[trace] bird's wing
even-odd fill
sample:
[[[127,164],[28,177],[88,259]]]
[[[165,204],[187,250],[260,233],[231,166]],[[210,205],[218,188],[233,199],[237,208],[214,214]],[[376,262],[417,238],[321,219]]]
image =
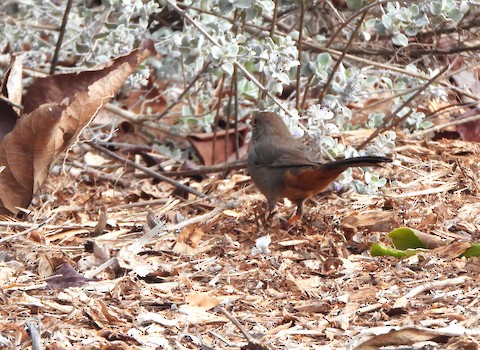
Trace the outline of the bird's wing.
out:
[[[281,141],[277,143],[270,142],[268,143],[263,142],[257,143],[254,147],[253,152],[255,152],[256,157],[255,166],[272,167],[308,166],[317,165],[316,163],[309,161],[305,155],[305,146],[299,141],[294,143],[282,144]],[[268,152],[264,151],[268,149]]]

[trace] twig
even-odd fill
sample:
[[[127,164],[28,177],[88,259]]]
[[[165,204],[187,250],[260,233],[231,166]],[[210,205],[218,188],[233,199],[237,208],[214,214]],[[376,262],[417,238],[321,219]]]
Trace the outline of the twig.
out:
[[[139,118],[139,115],[130,111],[121,108],[109,102],[105,107],[105,109],[133,122],[131,123],[138,124],[143,121]],[[148,126],[151,128],[157,130],[176,136],[183,138],[187,138],[187,134],[176,131],[172,131],[172,126],[168,125],[156,121],[154,126]]]
[[[223,92],[225,80],[225,73],[223,73],[219,84],[219,98],[217,102],[216,111],[214,122],[213,130],[212,151],[212,158],[211,160],[212,164],[215,164],[216,150],[217,137],[217,133],[219,125],[220,116],[221,104],[221,97],[223,96]],[[227,140],[228,136],[228,133],[225,133],[225,137]],[[227,156],[225,159],[229,158]],[[231,99],[231,94],[230,97]]]
[[[260,341],[252,337],[244,328],[238,321],[237,319],[230,314],[227,310],[220,306],[217,306],[216,309],[217,309],[221,312],[237,327],[246,339],[248,341],[248,345],[241,348],[244,349],[253,349],[257,350],[262,349],[272,349],[271,347],[266,344],[261,343]]]
[[[306,102],[310,88],[312,82],[316,75],[312,74],[307,81],[307,82],[304,88],[303,100],[302,101],[301,108],[304,109],[305,107]]]
[[[39,224],[22,222],[6,221],[0,221],[0,227],[12,227],[25,228],[29,228],[36,227],[33,229],[37,229]],[[50,225],[46,224],[41,226],[45,229],[50,230],[61,230],[76,229],[80,229],[88,227],[88,225],[80,225],[82,224],[74,225],[64,225],[66,224],[58,225]],[[10,233],[7,231],[0,231],[0,233]],[[92,224],[91,228],[95,227]]]
[[[276,24],[278,19],[277,16],[278,16],[279,4],[280,0],[275,0],[274,3],[274,8],[273,15],[271,20],[270,37],[272,40],[275,33]]]
[[[401,308],[405,307],[408,303],[409,299],[414,297],[423,292],[435,289],[442,289],[447,287],[465,283],[470,278],[466,276],[462,276],[460,277],[438,281],[428,282],[417,287],[411,290],[406,294],[402,297],[398,298],[393,307],[394,308]]]
[[[187,170],[169,171],[161,172],[160,174],[167,176],[189,177],[194,176],[210,174],[211,173],[228,172],[232,170],[238,170],[247,168],[247,163],[245,159],[240,159],[240,160],[209,166],[204,166],[197,169]]]
[[[234,123],[234,138],[235,158],[236,160],[240,159],[240,135],[238,130],[239,124],[239,109],[238,86],[238,70],[236,66],[234,68],[234,74],[232,83],[234,87],[234,108],[235,112],[234,114],[235,118]],[[228,159],[227,146],[227,141],[225,144],[225,159]],[[226,133],[225,135],[226,141],[228,138],[228,129],[229,123],[227,123]]]
[[[249,343],[254,342],[255,340],[244,328],[238,321],[237,319],[230,314],[227,310],[220,306],[217,306],[217,309],[225,315],[240,331]]]
[[[298,112],[303,105],[301,103],[300,84],[301,76],[302,54],[303,45],[301,44],[303,39],[303,30],[305,11],[305,0],[301,0],[300,4],[301,8],[300,14],[299,31],[299,36],[297,41],[298,57],[299,65],[297,66],[296,83],[296,108]]]
[[[32,350],[41,350],[41,334],[40,319],[38,316],[37,320],[27,320],[26,323],[32,343]]]
[[[210,64],[212,62],[208,62],[204,64],[204,65],[194,78],[182,92],[178,97],[176,101],[168,106],[161,114],[151,116],[155,119],[160,119],[164,117],[172,108],[180,102],[180,101],[188,92],[198,80],[201,76],[206,70]]]
[[[50,69],[50,74],[52,75],[54,74],[59,55],[68,20],[68,17],[72,6],[73,0],[68,0],[66,6],[64,14],[62,21],[57,42]]]
[[[229,341],[220,335],[215,332],[211,330],[208,330],[208,334],[209,333],[223,342],[229,347],[233,347],[233,344]],[[238,347],[240,347],[239,345]]]
[[[325,3],[329,6],[331,11],[335,14],[342,23],[345,23],[345,20],[339,12],[335,5],[333,4],[331,0],[326,0]],[[313,6],[315,6],[314,4]],[[377,3],[378,5],[378,2]]]
[[[449,55],[457,53],[472,52],[478,52],[480,45],[476,45],[472,46],[454,46],[449,48],[443,49],[435,49],[437,48],[425,49],[419,48],[416,46],[411,46],[403,47],[402,51],[407,57],[414,58],[420,58],[426,56],[440,56]],[[379,49],[367,49],[357,48],[350,51],[351,54],[361,55],[378,56],[391,56],[396,54],[399,50]]]
[[[359,315],[370,312],[375,311],[383,307],[383,304],[381,303],[377,303],[369,305],[362,307],[356,310],[356,314]]]
[[[348,54],[344,56],[349,60],[360,63],[361,64],[368,65],[395,72],[419,79],[428,80],[429,78],[426,74],[419,74],[414,72],[410,72],[405,69],[395,66],[355,56],[356,55]],[[309,37],[307,41],[306,39],[303,44],[308,47],[314,52],[326,52],[330,53],[333,57],[338,57],[343,53],[341,52],[330,48],[326,48],[315,42]],[[478,101],[480,98],[472,93],[457,87],[447,82],[438,82],[438,84],[443,86],[453,91],[457,92]]]
[[[4,238],[0,239],[0,243],[2,243],[29,233],[36,230],[45,225],[51,221],[56,217],[58,213],[56,213],[44,221],[39,224],[37,224],[23,231]]]
[[[23,110],[23,106],[19,104],[13,102],[7,98],[2,96],[0,96],[0,100],[3,101],[9,105],[13,107],[15,107],[21,110]]]
[[[121,178],[117,175],[115,175],[103,172],[92,168],[81,162],[74,160],[73,165],[82,169],[83,169],[84,172],[89,173],[93,175],[99,179],[103,179],[108,181],[115,185],[119,184],[121,186],[125,188],[131,187],[131,182],[127,180]]]
[[[387,3],[397,1],[395,0],[379,0],[381,1],[376,1],[365,6],[358,10],[354,13],[346,20],[341,23],[338,28],[331,37],[327,44],[326,43],[326,47],[330,47],[339,33],[341,33],[343,29],[344,28],[352,21],[359,17],[360,13],[364,13],[369,11],[373,7],[382,5]]]
[[[355,113],[359,113],[364,111],[366,109],[371,109],[384,103],[409,94],[418,90],[418,88],[410,88],[408,89],[402,89],[401,92],[398,92],[394,94],[387,96],[383,96],[377,101],[359,108],[355,110]],[[379,93],[383,93],[385,91],[378,91]],[[399,91],[401,90],[396,90]]]
[[[329,77],[322,90],[318,99],[318,103],[321,104],[326,93],[332,81],[336,72],[340,66],[353,42],[353,40],[360,29],[361,25],[367,14],[369,10],[364,11],[361,17],[358,21],[356,26],[354,30],[351,34],[350,38],[347,44],[332,70]]]
[[[448,127],[452,126],[461,125],[466,123],[475,121],[480,120],[480,111],[476,110],[475,110],[478,114],[465,118],[461,119],[457,119],[453,121],[446,123],[434,126],[434,127],[427,129],[418,131],[413,134],[413,136],[422,136],[429,133],[439,131]],[[467,112],[468,113],[472,111]]]
[[[138,207],[151,207],[159,205],[164,205],[168,202],[167,198],[161,198],[159,199],[142,201],[125,204],[118,205],[110,207],[108,208],[113,211],[117,210],[128,209]]]
[[[89,142],[90,146],[110,156],[111,157],[131,166],[158,180],[166,182],[182,190],[200,197],[205,198],[210,198],[205,194],[200,192],[190,187],[180,183],[165,176],[151,170],[143,166],[125,158],[120,156],[93,142]]]

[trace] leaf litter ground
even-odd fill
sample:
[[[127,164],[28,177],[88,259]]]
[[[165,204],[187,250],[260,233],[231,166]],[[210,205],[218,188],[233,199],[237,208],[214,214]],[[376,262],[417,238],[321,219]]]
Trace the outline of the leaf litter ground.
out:
[[[243,171],[238,171],[226,179],[212,176],[191,185],[200,191],[210,190],[211,200],[191,198],[183,200],[170,196],[174,186],[163,183],[156,184],[149,178],[112,160],[94,168],[78,167],[84,162],[80,152],[70,152],[64,164],[78,164],[71,167],[59,165],[60,171],[51,175],[41,194],[36,197],[28,222],[2,221],[2,279],[0,337],[1,348],[32,348],[30,333],[37,331],[46,349],[360,349],[399,348],[476,349],[480,345],[479,316],[478,258],[459,258],[455,244],[404,259],[369,256],[368,249],[373,241],[389,244],[386,234],[397,227],[407,226],[443,238],[452,238],[459,242],[478,241],[480,218],[478,168],[480,153],[478,145],[459,141],[446,141],[422,143],[403,140],[397,150],[395,163],[379,171],[391,182],[380,196],[361,196],[350,191],[330,192],[307,201],[305,218],[288,230],[283,230],[281,220],[288,217],[294,209],[282,203],[270,227],[263,224],[264,200]],[[271,235],[270,254],[251,254],[257,237]],[[153,240],[144,238],[154,225],[158,232]],[[32,224],[46,222],[41,228]]]

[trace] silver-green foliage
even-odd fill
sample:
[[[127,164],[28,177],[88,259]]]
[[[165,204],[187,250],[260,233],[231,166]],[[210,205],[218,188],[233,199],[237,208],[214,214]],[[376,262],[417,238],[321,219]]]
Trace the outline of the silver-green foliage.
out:
[[[290,33],[270,35],[270,22],[265,19],[273,16],[274,2],[270,0],[187,0],[181,3],[197,26],[184,20],[181,31],[165,26],[152,33],[160,59],[149,62],[159,77],[172,83],[164,93],[170,102],[175,100],[185,86],[204,68],[204,73],[187,95],[183,110],[183,128],[210,130],[216,111],[219,81],[230,87],[236,73],[236,95],[242,107],[238,110],[239,118],[260,108],[277,112],[282,115],[295,136],[302,136],[305,130],[299,126],[300,114],[307,117],[306,130],[311,138],[315,153],[335,157],[359,155],[354,149],[339,142],[336,136],[344,130],[359,128],[352,121],[351,104],[367,100],[373,92],[386,92],[394,96],[391,110],[369,114],[367,127],[376,128],[385,121],[385,117],[400,106],[436,72],[423,72],[413,64],[402,68],[410,74],[403,74],[370,66],[359,67],[348,59],[337,68],[321,104],[312,106],[306,111],[296,111],[294,100],[287,100],[284,105],[293,117],[288,117],[246,77],[234,69],[236,64],[241,64],[253,75],[274,95],[282,93],[285,87],[295,82],[299,68],[301,92],[305,91],[308,82],[310,91],[322,91],[333,70],[335,59],[328,53],[313,53],[305,49],[300,63],[297,44],[298,27]],[[75,2],[71,12],[60,59],[74,58],[79,66],[91,66],[130,51],[147,30],[150,15],[169,5],[161,1],[145,0],[105,0],[101,6],[91,7],[84,0]],[[389,2],[371,8],[367,19],[362,25],[360,38],[368,42],[379,36],[399,47],[409,46],[409,39],[423,31],[456,25],[468,11],[476,11],[478,5],[472,2],[448,0],[431,0],[415,2]],[[40,0],[23,0],[0,18],[0,52],[9,45],[11,51],[27,53],[26,64],[36,68],[47,67],[56,43],[57,32],[38,27],[47,24],[60,27],[65,3]],[[431,126],[423,114],[410,107],[401,110],[397,117],[410,113],[404,126],[406,132]],[[395,134],[390,132],[377,138],[362,154],[383,154],[394,146]],[[363,191],[374,191],[384,183],[373,173],[368,176],[368,186],[356,186]],[[433,84],[423,93],[427,97],[441,99],[447,94],[439,85]],[[220,101],[225,116],[234,114],[233,104],[227,97]],[[359,9],[370,3],[363,0],[348,0],[347,4],[353,9]],[[326,39],[302,27],[304,38]],[[353,26],[346,26],[341,33],[348,39],[351,35]],[[149,72],[143,66],[143,72],[133,80],[138,84]],[[196,27],[200,27],[214,39],[214,44]]]
[[[389,2],[384,6],[381,7],[381,16],[377,18],[372,18],[366,22],[364,35],[368,40],[371,36],[370,31],[372,28],[376,34],[388,34],[392,35],[392,41],[395,45],[403,47],[408,46],[408,37],[412,37],[424,30],[432,27],[450,25],[455,26],[469,10],[469,6],[468,2],[464,1],[459,2],[454,0],[434,0],[432,1],[423,1],[416,3],[411,3],[403,4],[399,2]]]
[[[77,67],[90,67],[131,51],[136,43],[143,37],[147,29],[149,16],[160,9],[157,3],[153,0],[148,1],[134,0],[104,0],[101,6],[88,7],[90,0],[74,1],[69,17],[58,61],[74,61]],[[4,51],[8,45],[10,52],[25,52],[24,65],[37,69],[43,69],[47,71],[57,42],[59,28],[61,24],[65,9],[66,1],[22,0],[11,6],[4,9],[5,13],[0,18],[0,50]],[[60,66],[60,72],[64,69]],[[143,76],[149,72],[143,72]]]

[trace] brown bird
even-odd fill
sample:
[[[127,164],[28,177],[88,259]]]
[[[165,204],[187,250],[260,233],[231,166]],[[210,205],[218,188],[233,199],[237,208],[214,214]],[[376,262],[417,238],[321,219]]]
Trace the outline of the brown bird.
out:
[[[286,223],[290,224],[303,215],[303,204],[306,199],[326,189],[330,183],[349,167],[370,166],[378,166],[382,163],[393,161],[388,157],[368,156],[343,159],[324,164],[310,161],[305,154],[307,148],[300,140],[293,138],[287,127],[279,116],[270,112],[260,112],[254,117],[252,139],[248,154],[248,170],[253,181],[267,199],[270,216],[276,205],[276,202],[284,198],[296,202],[297,206],[296,214]]]

